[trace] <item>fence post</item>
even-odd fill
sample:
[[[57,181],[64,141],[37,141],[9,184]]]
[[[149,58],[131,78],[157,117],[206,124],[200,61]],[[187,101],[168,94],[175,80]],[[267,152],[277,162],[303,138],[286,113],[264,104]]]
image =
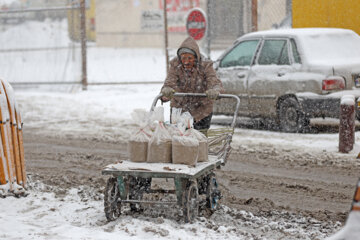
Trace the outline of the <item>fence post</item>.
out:
[[[252,0],[251,2],[252,16],[251,20],[252,24],[251,30],[252,32],[257,31],[258,31],[258,1],[256,0]]]
[[[339,152],[344,153],[346,153],[350,152],[353,148],[354,143],[355,139],[355,97],[352,95],[345,95],[341,98],[340,107],[340,113],[339,136]]]
[[[166,64],[166,74],[168,74],[169,68],[169,61],[168,44],[168,28],[167,11],[167,1],[165,0],[163,0],[163,4],[164,10],[163,9],[164,23],[164,41]]]
[[[206,38],[206,50],[208,59],[211,59],[211,55],[210,57],[211,52],[210,48],[211,40],[211,27],[210,23],[211,13],[211,9],[210,4],[211,4],[210,0],[207,1],[206,11],[207,21]]]
[[[86,43],[87,39],[86,32],[86,9],[85,0],[81,0],[80,3],[80,28],[81,48],[82,68],[82,88],[83,90],[87,90],[87,84],[88,86],[87,79],[87,49]]]

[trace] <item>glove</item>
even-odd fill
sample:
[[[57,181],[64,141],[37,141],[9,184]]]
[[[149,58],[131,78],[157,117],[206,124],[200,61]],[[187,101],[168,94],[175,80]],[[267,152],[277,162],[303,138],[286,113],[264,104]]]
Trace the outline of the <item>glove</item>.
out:
[[[175,90],[173,88],[169,87],[163,87],[161,91],[161,94],[165,97],[169,99],[171,99],[173,95],[175,92]]]
[[[220,93],[220,92],[214,89],[210,89],[205,92],[207,97],[211,100],[216,100]]]

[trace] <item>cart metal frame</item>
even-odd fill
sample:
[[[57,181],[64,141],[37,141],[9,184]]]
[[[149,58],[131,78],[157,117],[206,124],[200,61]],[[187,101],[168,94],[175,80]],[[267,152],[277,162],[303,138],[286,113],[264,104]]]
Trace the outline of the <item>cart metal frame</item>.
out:
[[[219,151],[209,154],[209,161],[198,163],[193,168],[182,164],[148,163],[137,163],[124,160],[116,164],[107,165],[102,171],[102,175],[112,175],[108,180],[104,195],[104,209],[107,220],[112,221],[118,218],[121,214],[121,205],[129,202],[131,211],[142,211],[142,205],[164,204],[181,206],[185,222],[193,222],[198,214],[199,208],[206,209],[212,213],[218,208],[218,201],[221,197],[220,191],[217,188],[217,184],[214,171],[224,165],[231,150],[230,144],[236,123],[240,100],[237,96],[228,94],[220,94],[218,98],[233,98],[236,102],[233,118],[231,125],[232,131],[228,132],[218,141],[211,142],[223,144]],[[161,178],[174,179],[175,190],[151,189],[151,178]],[[146,201],[142,199],[144,193],[176,194],[176,201]],[[206,97],[206,95],[199,93],[175,93],[174,97]],[[152,103],[151,111],[153,111],[162,94],[159,94]],[[206,195],[205,201],[199,202],[199,195]]]

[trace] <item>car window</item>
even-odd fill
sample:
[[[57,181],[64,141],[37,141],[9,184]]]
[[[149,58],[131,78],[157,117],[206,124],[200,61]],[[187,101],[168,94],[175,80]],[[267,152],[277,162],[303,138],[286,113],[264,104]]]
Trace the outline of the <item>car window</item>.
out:
[[[295,64],[296,63],[301,63],[301,59],[298,51],[297,48],[296,44],[294,39],[291,39],[292,54],[293,54]]]
[[[234,48],[222,59],[220,63],[220,67],[244,66],[246,66],[250,65],[258,44],[259,40],[248,40],[250,41],[245,41],[240,43]]]
[[[268,65],[272,64],[281,65],[288,65],[290,64],[288,54],[287,40],[265,40],[259,57],[258,64],[263,65]]]

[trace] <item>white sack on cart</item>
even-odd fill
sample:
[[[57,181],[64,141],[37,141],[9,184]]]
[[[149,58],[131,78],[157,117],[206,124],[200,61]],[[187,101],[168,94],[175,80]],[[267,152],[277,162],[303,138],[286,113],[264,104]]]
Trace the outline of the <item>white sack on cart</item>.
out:
[[[146,110],[140,109],[135,109],[131,114],[133,120],[135,124],[139,126],[139,127],[136,131],[130,138],[128,144],[128,150],[130,161],[137,162],[146,162],[147,160],[147,153],[148,143],[150,139],[152,133],[149,125],[149,120],[150,114]]]
[[[186,125],[182,122],[178,122],[177,126],[179,130],[182,134],[180,136],[176,136],[176,135],[172,137],[172,163],[177,164],[196,165],[198,158],[199,148],[199,144],[198,140],[190,136],[186,136],[184,135],[186,127]]]
[[[193,128],[191,128],[187,130],[185,134],[188,135],[189,135],[198,140],[199,144],[199,151],[198,162],[204,162],[208,161],[208,144],[207,137],[199,131]]]
[[[198,162],[204,162],[208,161],[208,144],[207,137],[199,131],[193,128],[193,118],[190,113],[186,112],[182,114],[182,120],[185,121],[186,125],[187,125],[187,129],[185,133],[185,135],[191,136],[199,141],[199,149]]]
[[[169,133],[164,124],[164,111],[163,107],[156,107],[152,113],[152,118],[155,120],[156,124],[155,130],[149,142],[148,147],[147,162],[154,163],[171,163],[171,137]]]

